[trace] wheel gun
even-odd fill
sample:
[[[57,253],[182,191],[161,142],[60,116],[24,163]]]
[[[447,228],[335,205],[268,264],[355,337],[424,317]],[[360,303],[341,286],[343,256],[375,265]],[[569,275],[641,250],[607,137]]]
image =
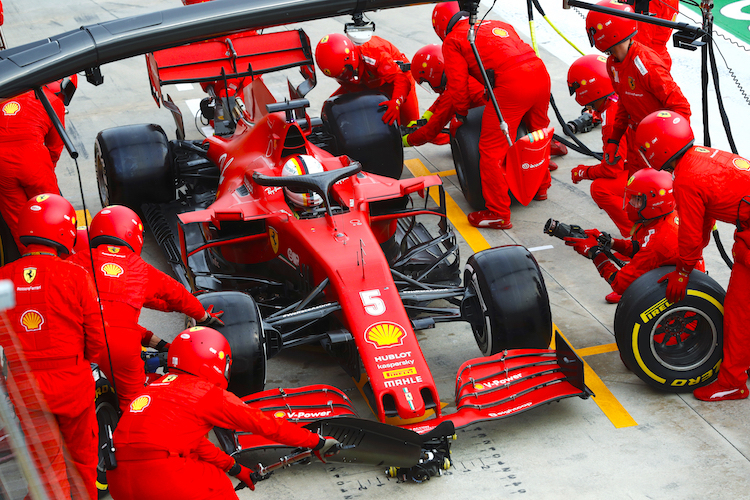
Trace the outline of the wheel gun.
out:
[[[545,224],[544,228],[544,232],[550,236],[556,237],[560,239],[571,238],[584,239],[589,238],[584,229],[577,225],[569,225],[550,218]],[[622,268],[625,264],[612,254],[612,239],[611,235],[605,232],[601,232],[600,236],[597,237],[598,246],[618,267]]]

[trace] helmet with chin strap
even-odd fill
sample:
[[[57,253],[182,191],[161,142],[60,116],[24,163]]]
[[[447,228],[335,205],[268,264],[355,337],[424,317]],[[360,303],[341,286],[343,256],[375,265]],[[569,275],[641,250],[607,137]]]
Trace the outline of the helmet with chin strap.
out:
[[[441,40],[444,40],[450,32],[455,24],[461,19],[469,16],[469,13],[461,10],[457,1],[445,2],[436,4],[433,9],[432,18],[432,22],[435,32]]]
[[[636,145],[641,156],[648,166],[657,170],[665,169],[673,160],[680,158],[693,144],[694,135],[688,120],[678,113],[670,110],[660,110],[647,115],[638,125],[635,136]]]
[[[587,55],[579,58],[571,64],[568,73],[567,80],[569,91],[571,95],[575,94],[575,98],[578,103],[583,106],[591,105],[595,101],[601,98],[614,94],[614,90],[610,79],[606,69],[606,57],[601,55]]]
[[[127,207],[119,205],[113,205],[104,208],[93,218],[89,229],[90,245],[93,248],[103,244],[128,247],[136,254],[140,255],[143,245],[143,225],[139,217],[134,211]]]
[[[586,29],[591,46],[596,48],[602,52],[608,52],[614,46],[633,37],[637,32],[637,22],[632,19],[628,19],[606,13],[590,10],[586,17]],[[596,5],[619,10],[625,12],[634,13],[634,8],[626,3],[615,0],[601,0]]]
[[[320,40],[316,47],[315,54],[315,59],[319,67],[325,75],[336,79],[349,81],[355,79],[359,64],[360,57],[359,50],[355,44],[345,35],[337,33],[333,33],[325,36]]]
[[[197,326],[182,331],[172,342],[168,351],[168,368],[176,369],[204,379],[226,390],[228,386],[232,361],[230,344],[222,334],[211,328]]]
[[[39,244],[58,249],[59,254],[69,254],[76,242],[77,230],[75,209],[66,199],[59,195],[49,193],[38,195],[30,199],[19,213],[17,228],[20,242],[24,245]]]
[[[625,188],[624,207],[630,221],[635,223],[644,222],[664,216],[674,211],[675,203],[673,192],[673,182],[671,173],[645,168],[634,173],[629,179]]]
[[[446,76],[444,70],[444,61],[442,53],[442,48],[440,45],[432,44],[421,48],[417,51],[412,59],[411,66],[411,73],[417,83],[421,85],[425,83],[434,91],[440,93],[445,89],[446,81]]]

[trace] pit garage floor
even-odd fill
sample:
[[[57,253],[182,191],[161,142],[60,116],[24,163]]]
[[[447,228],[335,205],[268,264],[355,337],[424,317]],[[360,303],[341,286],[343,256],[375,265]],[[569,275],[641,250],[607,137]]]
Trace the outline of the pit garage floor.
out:
[[[477,230],[469,226],[464,215],[470,211],[457,183],[449,146],[426,146],[406,149],[406,176],[440,172],[454,208],[451,220],[460,235],[462,261],[474,252],[497,245],[520,244],[532,249],[542,270],[551,301],[553,320],[586,363],[586,383],[597,396],[588,400],[568,399],[498,421],[481,423],[459,430],[453,446],[453,469],[423,485],[388,480],[380,468],[315,464],[281,471],[257,486],[256,496],[287,499],[450,498],[655,498],[659,499],[746,498],[750,480],[750,400],[710,404],[696,401],[691,394],[668,394],[651,389],[622,365],[614,342],[613,319],[616,306],[603,301],[610,290],[592,264],[541,231],[548,217],[614,233],[616,228],[590,198],[587,181],[573,186],[569,171],[580,163],[596,163],[574,152],[555,160],[560,168],[552,174],[553,183],[546,201],[513,206],[513,230]],[[134,123],[159,123],[173,139],[174,124],[167,110],[157,108],[150,94],[143,56],[102,66],[105,84],[97,88],[81,82],[67,114],[67,129],[78,150],[85,205],[94,214],[100,207],[94,171],[93,146],[96,133],[102,129]],[[11,47],[101,21],[181,6],[179,0],[84,1],[76,2],[6,0],[4,34]],[[324,353],[297,351],[281,354],[269,363],[267,388],[324,383],[346,390],[364,418],[373,418],[351,380]],[[453,323],[417,333],[444,402],[451,403],[456,370],[464,360],[481,356],[468,325]],[[425,44],[439,42],[430,25],[431,5],[370,13],[377,26],[377,34],[393,42],[409,56]],[[567,65],[539,48],[552,77],[553,93],[563,115],[572,120],[581,110],[566,91]],[[65,154],[56,167],[62,192],[79,209],[84,208],[74,161]],[[183,328],[183,316],[143,310],[141,323],[168,340]],[[186,116],[188,138],[200,138],[190,117],[203,94],[198,87],[166,89]],[[302,24],[314,46],[324,34],[343,31],[346,16]],[[310,114],[317,117],[323,101],[335,90],[335,83],[318,72],[319,84],[308,96],[312,104]],[[712,243],[705,253],[709,274],[726,288],[729,272]],[[146,260],[169,272],[160,250],[149,235],[144,252]],[[284,97],[285,82],[271,74],[265,79],[279,100]],[[601,150],[599,129],[580,137],[594,149]],[[435,98],[418,87],[421,111]],[[158,470],[143,480],[144,488],[159,480]],[[731,227],[720,226],[726,244],[731,244]],[[547,3],[546,12],[553,17],[560,6]],[[255,494],[243,489],[239,498],[253,498]],[[550,109],[554,127],[560,129]]]

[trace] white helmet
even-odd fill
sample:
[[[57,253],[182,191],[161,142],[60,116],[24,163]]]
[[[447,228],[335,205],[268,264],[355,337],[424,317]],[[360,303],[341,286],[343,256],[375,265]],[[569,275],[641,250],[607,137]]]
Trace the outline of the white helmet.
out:
[[[284,165],[282,171],[282,177],[296,176],[309,174],[323,172],[324,170],[320,162],[312,156],[306,155],[297,155],[290,158]],[[285,187],[285,192],[290,201],[298,207],[303,208],[308,208],[320,206],[323,201],[320,195],[311,191]]]

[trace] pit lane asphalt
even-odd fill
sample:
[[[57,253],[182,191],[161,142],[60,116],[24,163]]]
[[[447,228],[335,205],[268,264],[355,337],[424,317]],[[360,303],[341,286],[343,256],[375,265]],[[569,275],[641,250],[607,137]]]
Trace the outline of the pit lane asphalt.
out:
[[[416,500],[454,496],[470,498],[649,498],[670,499],[746,497],[750,474],[749,400],[710,404],[697,401],[690,395],[663,394],[648,387],[622,365],[614,344],[613,319],[615,308],[603,300],[610,290],[591,264],[541,231],[547,218],[615,232],[614,226],[588,196],[588,182],[572,185],[569,170],[580,163],[596,163],[574,152],[555,160],[559,165],[546,201],[513,207],[513,230],[473,230],[460,214],[452,219],[460,237],[462,262],[475,251],[496,245],[519,244],[532,248],[543,271],[551,302],[553,320],[587,363],[586,382],[598,396],[590,400],[568,399],[499,421],[481,423],[460,430],[453,446],[453,468],[444,476],[419,485],[388,480],[379,468],[314,464],[281,471],[257,486],[255,494],[245,490],[239,493],[240,499],[261,495],[267,498],[305,499],[394,498],[407,496]],[[135,123],[159,123],[173,139],[174,125],[168,111],[156,107],[150,95],[143,56],[102,66],[105,82],[100,88],[81,82],[67,116],[67,129],[80,153],[79,164],[83,179],[83,198],[92,214],[100,209],[93,164],[93,142],[98,130]],[[76,2],[6,0],[4,34],[11,47],[97,22],[179,6],[179,0],[86,1]],[[325,355],[298,350],[281,354],[269,362],[267,388],[324,383],[346,390],[363,418],[373,418],[350,379]],[[468,325],[452,323],[417,333],[444,402],[452,402],[455,373],[462,362],[480,355]],[[425,44],[439,42],[430,25],[431,6],[418,6],[369,14],[377,25],[377,34],[391,41],[409,56]],[[427,145],[406,150],[407,176],[441,172],[451,199],[464,214],[470,211],[459,188],[448,146]],[[568,119],[576,118],[581,110],[567,94],[565,79],[568,67],[541,48],[541,55],[551,75],[557,104]],[[79,209],[83,207],[74,161],[64,154],[56,169],[63,194]],[[182,315],[143,311],[141,323],[168,340],[184,327]],[[186,90],[166,89],[184,113],[188,138],[199,138],[191,122],[187,102],[204,96],[198,87]],[[325,33],[342,31],[346,16],[302,24],[314,46]],[[710,275],[726,288],[729,272],[712,243],[705,254]],[[312,115],[317,115],[324,99],[335,90],[335,83],[318,72],[319,84],[309,95]],[[171,272],[150,234],[143,252],[144,258],[166,272]],[[271,74],[265,79],[277,98],[284,98],[285,82]],[[591,148],[600,149],[600,134],[597,130],[581,137]],[[434,97],[419,88],[420,110],[426,109]],[[144,478],[144,489],[160,479],[156,470],[152,478]],[[731,238],[731,227],[721,225],[725,243]],[[554,18],[555,10],[545,5],[548,15]],[[550,109],[553,125],[560,129]]]

